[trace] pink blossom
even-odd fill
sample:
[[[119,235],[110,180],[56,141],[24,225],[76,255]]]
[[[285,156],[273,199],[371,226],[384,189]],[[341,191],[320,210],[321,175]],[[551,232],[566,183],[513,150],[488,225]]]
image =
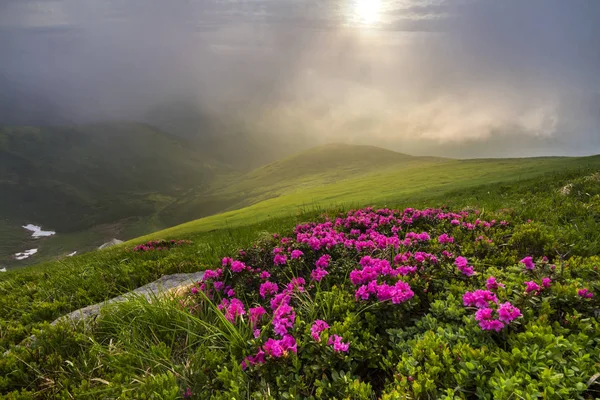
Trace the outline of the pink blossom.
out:
[[[532,257],[528,256],[529,257],[526,257],[521,260],[520,259],[520,263],[524,264],[526,269],[529,270],[533,270],[535,267],[535,265]]]
[[[542,280],[542,286],[545,288],[549,288],[551,286],[552,280],[550,278],[546,277],[545,276]]]
[[[250,322],[253,327],[255,327],[257,323],[262,317],[262,316],[266,314],[266,310],[261,306],[257,306],[259,307],[250,308],[249,310]]]
[[[490,302],[497,303],[498,300],[495,294],[489,291],[485,290],[477,290],[473,292],[466,292],[463,296],[463,304],[466,306],[473,306],[479,308],[489,307],[488,306]]]
[[[262,271],[260,275],[260,279],[267,279],[272,275],[267,271]]]
[[[317,268],[320,268],[325,269],[328,267],[331,260],[331,256],[327,254],[326,254],[324,255],[323,255],[317,260],[315,264]]]
[[[236,261],[231,262],[231,269],[234,273],[238,273],[243,271],[246,267],[246,266],[243,262],[239,261],[236,260]]]
[[[519,309],[508,302],[506,302],[499,305],[498,310],[499,320],[507,324],[517,318],[522,316],[522,315]]]
[[[236,317],[240,316],[245,315],[244,305],[238,298],[233,298],[229,300],[224,298],[221,303],[218,307],[221,311],[225,310],[225,318],[230,322],[235,322]]]
[[[456,258],[454,263],[458,268],[465,267],[468,265],[468,260],[464,257],[460,256]]]
[[[194,286],[191,290],[191,293],[195,295],[196,294],[198,293],[198,288]]]
[[[222,259],[222,266],[224,267],[231,264],[232,263],[232,259],[228,257],[226,257]]]
[[[537,283],[533,281],[523,283],[526,285],[526,293],[535,292],[537,292],[542,289],[541,288]]]
[[[336,352],[348,352],[349,348],[349,343],[346,343],[342,342],[342,338],[337,335],[333,335],[329,337],[328,345],[333,345],[333,350]]]
[[[293,250],[291,253],[291,258],[294,259],[299,259],[305,254],[300,250]]]
[[[445,233],[441,235],[438,238],[439,243],[442,244],[452,243],[454,242],[454,238],[449,236],[449,235]]]
[[[311,336],[315,341],[320,342],[320,333],[329,328],[329,326],[325,321],[321,320],[316,320],[313,324],[311,328]]]
[[[504,323],[498,320],[486,320],[478,322],[482,330],[494,330],[498,332],[504,328]]]
[[[493,313],[493,309],[489,308],[485,307],[487,308],[481,308],[476,312],[475,317],[476,320],[482,322],[480,321],[490,320],[494,317],[492,317]]]
[[[577,292],[578,296],[582,297],[583,298],[593,298],[593,293],[588,290],[587,288],[582,288],[584,289],[579,289]]]
[[[493,276],[491,276],[487,279],[486,284],[486,288],[489,290],[496,290],[499,288],[504,288],[505,286],[504,284],[497,282],[496,278]]]
[[[329,273],[325,270],[320,268],[317,268],[311,272],[311,279],[317,282],[319,282]]]
[[[283,254],[276,254],[273,261],[274,265],[285,265],[287,262],[287,256]]]
[[[269,281],[266,281],[260,285],[259,291],[260,297],[264,298],[268,295],[278,294],[279,289],[277,284]]]

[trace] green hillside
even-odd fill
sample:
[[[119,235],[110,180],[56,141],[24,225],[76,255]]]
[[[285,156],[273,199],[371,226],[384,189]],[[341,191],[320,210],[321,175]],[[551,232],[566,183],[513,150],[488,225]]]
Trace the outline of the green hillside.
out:
[[[262,195],[272,197],[243,208],[204,218],[149,235],[143,239],[187,235],[195,232],[257,223],[266,219],[294,215],[315,208],[320,209],[338,206],[346,207],[370,204],[384,205],[405,201],[418,201],[458,190],[465,190],[482,185],[509,183],[539,177],[558,172],[600,167],[600,156],[573,158],[561,157],[512,159],[453,160],[398,156],[398,162],[390,164],[383,168],[371,168],[347,174],[338,174],[339,170],[333,168],[335,179],[329,179],[329,174],[319,175],[321,180],[303,187],[303,183],[310,180],[300,176],[288,180],[274,171],[268,174],[269,167],[261,168],[245,176],[255,176],[266,188],[270,179],[279,182],[272,191]],[[250,185],[241,178],[233,183],[220,193],[234,194],[246,190],[250,193],[256,193],[262,186]],[[294,169],[288,167],[287,162],[282,162],[289,175]]]
[[[245,174],[237,175],[232,174],[227,178],[215,180],[208,189],[202,188],[187,194],[163,209],[160,213],[160,219],[170,226],[186,221],[228,210],[235,210],[270,199],[328,185],[342,180],[353,179],[386,170],[400,171],[412,167],[426,167],[445,161],[444,159],[429,157],[415,157],[372,146],[363,146],[340,144],[331,144],[312,148],[255,169]]]
[[[19,226],[30,223],[65,234],[93,229],[103,229],[124,219],[133,220],[152,215],[191,188],[202,188],[214,179],[219,171],[228,171],[225,167],[197,151],[184,140],[142,124],[120,123],[65,127],[0,127],[0,240],[0,264],[8,252],[21,251],[20,244],[29,235]],[[20,229],[21,235],[14,236],[15,227]],[[113,236],[121,227],[113,226]],[[147,232],[153,229],[138,231]]]

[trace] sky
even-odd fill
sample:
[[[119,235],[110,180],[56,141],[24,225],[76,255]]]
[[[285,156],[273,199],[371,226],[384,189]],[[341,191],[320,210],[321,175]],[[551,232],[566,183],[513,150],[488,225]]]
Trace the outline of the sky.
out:
[[[1,0],[0,11],[0,123],[63,123],[111,120],[151,120],[155,107],[186,102],[207,118],[217,120],[225,126],[243,126],[250,131],[304,139],[311,143],[333,142],[366,143],[409,153],[458,157],[487,157],[600,154],[600,0],[145,0]]]

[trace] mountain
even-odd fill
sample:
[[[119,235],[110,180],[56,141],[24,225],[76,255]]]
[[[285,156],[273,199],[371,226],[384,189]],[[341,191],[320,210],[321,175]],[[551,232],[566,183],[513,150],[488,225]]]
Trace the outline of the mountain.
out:
[[[26,233],[20,226],[31,223],[62,233],[77,232],[129,218],[148,216],[192,188],[198,189],[208,185],[219,173],[229,171],[228,167],[211,159],[186,140],[163,132],[147,125],[135,123],[113,123],[80,126],[50,127],[0,126],[0,236],[4,240],[1,249],[19,250],[9,243],[16,229]]]

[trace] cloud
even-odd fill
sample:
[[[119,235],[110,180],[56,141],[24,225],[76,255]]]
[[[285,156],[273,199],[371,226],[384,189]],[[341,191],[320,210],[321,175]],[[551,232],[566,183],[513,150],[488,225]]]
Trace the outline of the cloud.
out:
[[[598,137],[600,97],[600,53],[598,49],[600,3],[594,0],[570,2],[554,0],[435,0],[381,0],[381,23],[371,26],[354,22],[355,0],[274,0],[236,1],[192,0],[184,2],[96,0],[84,3],[74,0],[32,1],[8,1],[0,12],[0,50],[4,56],[1,68],[3,92],[19,93],[21,105],[34,96],[53,100],[68,120],[143,119],[154,106],[180,98],[193,99],[201,113],[244,126],[252,130],[307,137],[314,141],[346,140],[356,142],[378,141],[394,148],[462,155],[466,151],[497,153],[477,143],[492,143],[508,155],[520,152],[512,146],[497,146],[502,139],[541,152],[565,153],[600,152]]]

